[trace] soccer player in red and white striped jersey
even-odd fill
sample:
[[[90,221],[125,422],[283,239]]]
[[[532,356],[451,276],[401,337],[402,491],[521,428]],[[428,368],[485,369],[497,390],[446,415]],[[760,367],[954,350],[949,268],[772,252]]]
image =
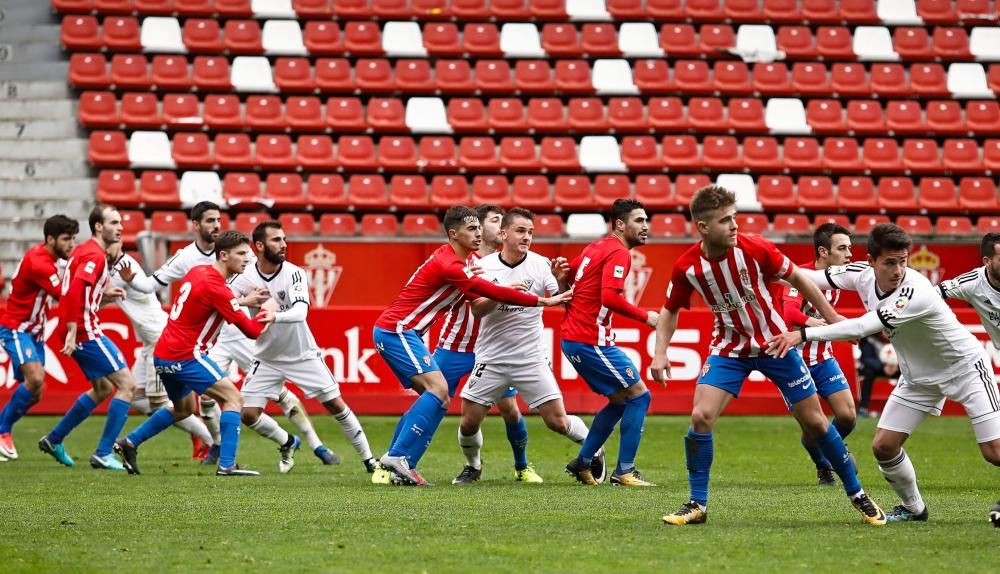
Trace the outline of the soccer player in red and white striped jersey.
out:
[[[405,415],[399,435],[388,452],[379,462],[401,484],[418,485],[427,483],[417,472],[410,469],[407,459],[418,442],[429,441],[445,413],[449,402],[448,385],[438,366],[424,345],[421,337],[436,321],[441,320],[448,309],[464,297],[486,297],[497,301],[526,307],[558,305],[571,298],[571,292],[552,297],[540,297],[493,284],[476,276],[468,262],[469,255],[479,247],[482,240],[482,227],[476,210],[463,206],[454,206],[446,212],[443,223],[449,242],[440,247],[416,271],[393,302],[377,320],[373,334],[376,349],[405,388],[412,388],[422,394]],[[372,482],[383,483],[384,473],[375,472]]]
[[[853,430],[856,423],[856,413],[854,401],[847,379],[833,354],[832,342],[811,340],[802,344],[801,352],[816,385],[818,394],[825,400],[834,414],[833,425],[844,440]],[[833,223],[825,223],[817,228],[813,236],[815,259],[800,266],[804,269],[825,269],[831,266],[845,265],[851,261],[851,242],[849,229]],[[789,286],[775,284],[775,291],[782,303],[783,315],[787,326],[796,328],[821,326],[827,324],[813,305],[802,297],[798,290]],[[801,441],[816,466],[819,484],[836,485],[832,466],[820,450],[814,439],[803,429]],[[821,291],[828,302],[835,307],[840,299],[840,289],[831,289]]]
[[[44,365],[46,352],[44,336],[48,310],[61,295],[61,274],[57,264],[67,259],[75,244],[75,236],[79,230],[78,222],[63,215],[55,215],[46,220],[43,229],[44,242],[30,248],[16,269],[11,280],[11,293],[0,321],[0,341],[10,358],[14,379],[21,382],[0,414],[0,459],[17,459],[18,455],[11,434],[13,426],[32,406],[40,400],[45,376]]]
[[[754,370],[760,371],[776,384],[804,430],[813,437],[843,483],[845,491],[866,522],[877,525],[886,524],[885,514],[863,490],[857,476],[857,471],[839,433],[829,424],[816,396],[816,389],[808,368],[796,349],[781,358],[767,355],[768,341],[785,330],[785,322],[768,286],[778,280],[788,281],[830,324],[842,320],[816,286],[807,278],[770,242],[762,238],[738,234],[735,193],[719,186],[711,185],[697,191],[691,202],[690,213],[702,240],[677,259],[657,325],[655,350],[651,368],[654,379],[664,381],[671,377],[667,349],[676,329],[679,309],[689,307],[692,293],[697,292],[715,314],[715,336],[697,384],[689,429],[685,441],[691,499],[678,510],[663,517],[664,523],[678,525],[703,523],[707,518],[709,474],[714,455],[713,428],[728,402],[738,396],[744,380]]]

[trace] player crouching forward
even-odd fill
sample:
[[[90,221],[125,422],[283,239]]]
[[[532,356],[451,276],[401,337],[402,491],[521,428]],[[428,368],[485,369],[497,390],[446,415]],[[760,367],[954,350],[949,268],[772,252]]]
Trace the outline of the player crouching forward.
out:
[[[459,441],[468,463],[452,484],[464,484],[477,480],[481,474],[480,452],[482,444],[481,426],[490,408],[514,386],[532,409],[537,409],[548,428],[582,445],[589,431],[580,417],[566,415],[560,389],[549,364],[543,342],[542,309],[500,304],[487,298],[481,298],[472,303],[472,314],[483,319],[475,346],[476,364],[461,394],[463,400]],[[544,257],[529,251],[533,237],[533,214],[525,209],[513,208],[503,216],[501,227],[502,250],[479,260],[484,279],[542,297],[560,292],[560,287],[553,271],[562,276],[569,270],[563,258],[552,264]]]
[[[268,401],[277,401],[287,379],[299,387],[307,397],[318,399],[339,424],[343,433],[361,458],[369,473],[375,470],[376,462],[372,455],[366,435],[357,418],[341,396],[339,386],[323,359],[321,352],[306,322],[310,302],[308,282],[305,271],[286,260],[287,246],[285,234],[280,223],[272,220],[260,223],[253,232],[253,239],[258,258],[252,268],[230,280],[230,287],[237,296],[246,295],[258,289],[266,290],[277,307],[272,326],[267,334],[257,339],[253,361],[242,387],[243,400],[242,421],[256,432],[278,443],[281,456],[279,471],[286,474],[294,466],[294,454],[302,440],[282,429],[273,418],[262,412]]]
[[[174,405],[173,410],[162,408],[126,437],[115,442],[114,451],[121,456],[129,473],[138,474],[137,449],[141,444],[195,411],[195,393],[207,395],[223,405],[220,420],[221,439],[218,476],[258,476],[257,472],[240,468],[234,463],[238,446],[242,399],[235,385],[206,354],[215,341],[223,324],[229,322],[235,325],[249,338],[256,339],[265,331],[275,316],[267,304],[253,321],[244,314],[226,283],[226,279],[237,273],[243,272],[250,259],[250,239],[236,231],[226,231],[216,242],[216,263],[194,267],[183,277],[165,329],[154,350],[154,364]]]

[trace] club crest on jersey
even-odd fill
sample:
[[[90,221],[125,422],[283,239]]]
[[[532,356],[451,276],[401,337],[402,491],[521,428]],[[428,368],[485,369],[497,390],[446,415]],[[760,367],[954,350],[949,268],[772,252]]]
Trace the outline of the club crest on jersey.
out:
[[[704,378],[708,373],[710,369],[710,364],[706,362],[703,366],[701,370],[700,377]]]
[[[306,252],[303,261],[309,284],[312,290],[312,299],[320,306],[326,306],[329,302],[343,272],[343,267],[336,264],[336,254],[320,244],[314,249]]]
[[[740,279],[743,284],[749,286],[751,285],[749,273],[746,268],[740,268],[739,273]]]
[[[25,348],[25,354],[26,358],[32,358],[33,354],[33,352],[31,348],[27,348],[26,350]]]
[[[431,364],[431,357],[428,355],[424,355],[422,359],[426,366],[430,366]]]
[[[278,292],[278,298],[282,300],[286,299],[286,292],[282,290]]]
[[[904,296],[899,296],[894,302],[893,306],[896,311],[901,311],[908,305],[909,299]]]
[[[625,373],[629,379],[633,379],[635,378],[634,371],[629,367],[625,368]]]

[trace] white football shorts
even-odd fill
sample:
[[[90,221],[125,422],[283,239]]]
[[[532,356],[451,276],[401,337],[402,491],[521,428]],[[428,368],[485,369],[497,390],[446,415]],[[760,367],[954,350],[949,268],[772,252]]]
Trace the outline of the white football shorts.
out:
[[[562,399],[562,394],[551,368],[546,361],[526,364],[490,364],[476,363],[461,393],[462,398],[487,407],[494,405],[511,387],[515,388],[532,409],[554,399]]]
[[[315,398],[323,403],[333,400],[341,395],[339,385],[322,358],[318,356],[302,360],[285,362],[263,362],[255,359],[246,375],[241,389],[245,407],[262,408],[270,401],[277,401],[286,380],[298,386],[306,397]]]

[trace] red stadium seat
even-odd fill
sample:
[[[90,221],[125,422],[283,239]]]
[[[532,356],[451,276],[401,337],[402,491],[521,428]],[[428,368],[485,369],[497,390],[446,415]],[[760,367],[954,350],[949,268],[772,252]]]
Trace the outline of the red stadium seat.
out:
[[[809,101],[806,108],[806,113],[807,121],[814,132],[825,133],[836,133],[846,131],[846,125],[843,108],[839,100],[818,100],[814,99]]]
[[[705,61],[695,60],[682,60],[676,62],[674,68],[674,85],[679,89],[686,92],[697,93],[711,92],[713,88],[711,75],[709,71],[708,65]]]
[[[141,177],[139,187],[139,198],[146,207],[163,208],[175,208],[180,205],[177,175],[174,171],[144,171]]]
[[[855,233],[862,235],[866,235],[870,233],[875,226],[885,223],[889,223],[890,221],[889,217],[885,215],[875,214],[861,214],[863,215],[858,215],[855,221]]]
[[[490,137],[466,137],[461,139],[459,150],[458,164],[463,169],[479,171],[494,171],[500,168],[497,156],[497,151],[495,140]]]
[[[892,138],[873,138],[865,140],[862,152],[863,165],[866,171],[871,172],[892,172],[897,171],[901,168],[900,152],[897,140]]]
[[[739,213],[736,217],[736,222],[741,233],[759,235],[769,232],[770,225],[767,216],[763,214],[757,214]]]
[[[840,5],[840,16],[844,19],[850,22],[861,23],[872,23],[878,21],[878,17],[875,5],[874,0],[841,0]],[[815,0],[804,0],[804,4],[816,4]],[[834,2],[828,2],[830,5]]]
[[[275,207],[282,209],[304,209],[308,206],[303,190],[303,184],[301,175],[294,173],[272,173],[267,176],[265,183],[266,197],[274,202]]]
[[[88,157],[91,164],[96,167],[111,166],[129,166],[128,148],[125,133],[117,131],[95,131],[91,133],[89,140]]]
[[[746,137],[743,143],[743,163],[747,168],[763,170],[776,170],[785,165],[780,155],[779,145],[774,137]],[[811,149],[809,153],[814,154],[819,152],[814,140],[805,140],[800,138],[790,142],[786,141],[785,152],[786,158],[789,153],[789,145],[796,149],[804,147]],[[793,149],[791,157],[796,158],[803,154],[797,154]],[[788,167],[795,165],[794,160]],[[810,160],[806,165],[812,165]]]
[[[438,175],[433,178],[431,184],[430,200],[432,205],[437,208],[445,208],[455,205],[465,205],[470,203],[471,197],[467,180],[463,177],[447,175]]]
[[[575,26],[564,22],[545,24],[542,30],[541,37],[541,42],[542,48],[549,56],[556,57],[578,57],[582,55],[583,51],[580,44],[580,40]]]
[[[720,20],[724,18],[720,0],[688,0],[685,2],[686,14],[693,19],[698,20]]]
[[[179,13],[191,16],[204,17],[209,16],[215,13],[214,0],[173,0],[174,9]]]
[[[317,136],[300,136],[297,141],[295,163],[305,169],[332,169],[336,164],[336,158],[332,139],[329,136],[323,135]]]
[[[753,89],[763,94],[771,94],[778,95],[790,93],[792,89],[790,76],[786,64],[779,62],[773,63],[758,63],[753,66],[752,75]]]
[[[634,193],[635,199],[643,203],[650,210],[672,209],[678,206],[671,183],[668,177],[662,174],[636,175]]]
[[[806,26],[781,26],[778,30],[776,37],[776,44],[778,49],[784,52],[789,59],[804,59],[815,60],[818,55],[815,39],[811,29]]]
[[[230,78],[230,67],[228,59],[220,57],[198,56],[193,60],[192,73],[193,84],[200,90],[232,90]]]
[[[475,79],[478,89],[486,93],[507,93],[513,91],[513,86],[510,67],[507,61],[500,60],[478,60],[475,66]]]
[[[874,184],[870,178],[864,177],[841,177],[838,183],[837,194],[838,205],[843,209],[854,212],[875,210],[878,205]]]
[[[939,235],[970,235],[974,233],[974,228],[971,219],[963,216],[942,216],[937,219],[934,228],[934,234]]]
[[[138,21],[133,17],[127,16],[125,17],[107,17],[102,21],[103,43],[106,49],[113,52],[124,51],[137,51],[142,49]]]
[[[208,137],[205,133],[176,133],[172,139],[172,158],[180,168],[211,168],[214,163]]]
[[[570,128],[575,131],[582,132],[597,132],[607,130],[607,125],[604,107],[602,101],[598,98],[575,98],[569,101],[568,112],[568,119]]]
[[[903,215],[896,218],[896,224],[903,228],[907,232],[913,235],[931,235],[933,232],[933,227],[930,218],[926,216]]]
[[[996,211],[998,207],[997,187],[992,179],[984,177],[968,177],[961,180],[959,186],[959,204],[961,209],[973,212]]]
[[[699,132],[710,131],[725,131],[728,127],[724,108],[721,100],[717,98],[709,98],[697,97],[689,100],[688,105],[688,123]]]
[[[904,59],[917,60],[922,60],[933,59],[933,52],[931,46],[929,33],[927,28],[921,27],[898,27],[893,33],[893,43],[894,51]]]
[[[450,137],[425,137],[421,139],[419,151],[419,158],[425,170],[440,171],[454,171],[458,169],[457,152],[454,139]]]
[[[654,97],[649,99],[648,104],[648,115],[650,124],[654,130],[660,131],[675,130],[686,128],[687,124],[685,116],[685,107],[680,98],[674,97]]]
[[[957,210],[959,205],[957,192],[954,181],[949,178],[928,177],[920,179],[919,190],[919,204],[920,208],[930,211],[944,212]]]
[[[287,213],[279,215],[278,220],[281,224],[287,236],[292,237],[310,237],[315,235],[316,231],[316,223],[311,214],[305,213]]]
[[[577,210],[592,209],[595,205],[589,179],[583,176],[571,175],[563,175],[556,178],[554,186],[554,204],[557,210]]]
[[[976,228],[976,232],[981,235],[987,233],[993,232],[995,233],[1000,232],[1000,216],[982,216],[977,219]]]
[[[621,140],[621,158],[630,171],[660,171],[663,164],[658,151],[655,138],[651,136],[627,136]]]
[[[220,26],[218,20],[212,19],[196,19],[192,18],[185,21],[183,29],[183,41],[186,47],[190,52],[201,53],[221,53],[224,49]]]
[[[255,173],[231,172],[226,174],[223,180],[223,196],[232,209],[257,209],[258,205],[264,203],[264,195],[262,191],[260,177]]]
[[[957,27],[935,27],[933,33],[933,47],[934,55],[945,60],[965,60],[971,57],[969,49],[969,38],[965,29]]]
[[[189,90],[193,84],[187,60],[183,57],[170,55],[158,55],[153,57],[152,64],[152,82],[161,92],[167,90]]]
[[[615,20],[630,20],[643,18],[646,14],[643,4],[643,0],[606,0],[605,4],[606,8]],[[681,2],[677,2],[679,10]]]
[[[406,0],[372,0],[372,11],[378,17],[384,19],[400,19],[409,18],[412,13],[409,7],[409,2]]]
[[[474,56],[483,57],[493,57],[501,55],[503,53],[500,47],[500,36],[496,25],[485,23],[469,23],[464,26],[463,31],[463,45],[464,51]]]
[[[943,155],[943,164],[945,169],[955,173],[968,173],[973,174],[981,172],[983,168],[983,164],[980,155],[980,151],[976,141],[972,139],[949,139],[944,141]]]
[[[388,192],[383,177],[378,175],[363,175],[357,174],[351,176],[348,183],[347,200],[349,204],[356,208],[382,209],[388,206]]]
[[[117,128],[119,124],[118,103],[113,92],[93,92],[89,91],[81,94],[79,102],[78,116],[81,124],[89,128],[102,127]]]
[[[869,133],[882,134],[886,132],[886,121],[881,104],[876,100],[852,100],[848,102],[846,113],[846,120],[847,128],[857,133],[865,134]],[[919,115],[919,104],[911,103],[917,110]]]
[[[903,149],[903,162],[906,169],[916,172],[930,172],[940,170],[942,165],[938,144],[935,140],[925,139],[909,139],[904,142]]]
[[[247,134],[237,133],[217,134],[214,141],[215,161],[221,167],[232,169],[250,169],[254,167],[255,163],[252,151],[250,138]]]
[[[114,170],[102,170],[98,177],[96,195],[98,202],[124,207],[133,207],[139,204],[140,198],[135,185],[135,177],[132,171]]]
[[[263,50],[260,25],[255,20],[230,20],[225,23],[223,35],[223,43],[226,50],[231,53],[236,54],[261,54]]]
[[[654,18],[668,20],[682,20],[686,17],[681,0],[647,0],[646,5],[646,13]]]
[[[355,83],[352,77],[351,67],[347,60],[343,58],[318,58],[315,64],[315,82],[316,86],[320,92],[345,92],[354,90]]]
[[[281,92],[311,92],[315,86],[309,61],[305,58],[282,57],[276,60],[274,65],[273,74],[274,83]]]
[[[768,129],[766,123],[764,105],[761,99],[757,98],[734,98],[729,100],[728,109],[728,128],[739,132],[764,131]]]
[[[107,60],[103,54],[93,54],[75,53],[70,56],[69,75],[70,84],[77,88],[100,88],[107,87],[110,82],[107,67]]]
[[[564,0],[528,0],[528,10],[523,14],[529,14],[539,20],[565,20],[567,16]]]
[[[112,57],[111,64],[111,81],[119,89],[148,89],[153,85],[147,60],[143,55],[117,54]]]
[[[395,88],[390,64],[387,60],[381,59],[360,59],[356,61],[355,70],[355,76],[354,80],[357,87],[362,91],[379,92],[392,92]]]
[[[576,171],[580,170],[580,166],[577,155],[576,145],[572,138],[562,137],[545,137],[541,143],[540,154],[543,167],[551,171],[563,172],[566,171]]]
[[[122,241],[125,246],[130,247],[135,245],[137,234],[146,231],[146,218],[142,211],[124,210],[119,210],[122,223]]]
[[[477,205],[484,203],[490,203],[498,205],[502,207],[508,207],[512,204],[510,188],[507,179],[503,177],[491,175],[482,175],[474,177],[472,185],[472,203]]]
[[[791,177],[785,176],[762,176],[758,179],[757,188],[757,198],[766,210],[792,210],[798,207],[797,198],[795,192],[795,187]]]
[[[378,55],[383,54],[381,32],[377,24],[371,22],[351,21],[344,25],[344,48],[353,55]]]
[[[438,60],[436,63],[434,77],[439,90],[445,93],[465,93],[475,91],[475,82],[473,78],[469,61],[465,60]]]
[[[703,154],[702,161],[707,168],[715,170],[735,170],[742,167],[742,161],[739,143],[735,137],[731,136],[708,136],[703,141]]]
[[[871,91],[870,82],[864,65],[856,63],[836,63],[832,65],[831,76],[831,86],[834,91],[842,96],[868,95]]]
[[[688,222],[683,214],[654,214],[649,221],[650,227],[649,232],[652,237],[687,237],[689,234]]]
[[[219,15],[226,18],[247,17],[252,16],[251,0],[214,0],[214,8]]]
[[[894,100],[887,103],[885,127],[896,133],[904,134],[925,132],[926,128],[922,110],[919,102],[904,100]]]
[[[689,205],[694,194],[697,190],[710,184],[710,178],[706,175],[680,175],[675,178],[675,197],[678,205],[686,208]]]
[[[455,57],[460,56],[464,53],[460,43],[460,36],[456,23],[446,22],[448,23],[439,23],[429,24],[424,27],[423,34],[423,43],[429,55],[434,56],[440,56]]]
[[[817,226],[827,223],[833,223],[849,229],[851,228],[851,222],[848,216],[843,214],[822,214],[816,216],[814,223]]]
[[[833,182],[828,176],[803,176],[798,179],[796,189],[798,206],[805,211],[812,213],[823,210],[837,209],[837,199]],[[871,195],[874,199],[874,190]]]
[[[285,119],[290,129],[294,131],[309,131],[321,129],[324,121],[321,101],[317,97],[289,97],[285,104]]]
[[[634,195],[632,189],[631,183],[625,175],[601,174],[596,177],[594,181],[594,200],[597,205],[602,207],[607,206],[611,206],[617,199],[632,199]]]
[[[878,201],[879,205],[883,210],[899,212],[915,211],[917,207],[916,194],[914,183],[909,177],[886,177],[879,180],[878,189]]]
[[[568,127],[565,108],[562,101],[557,98],[532,98],[528,103],[528,123],[538,132],[559,132],[566,131]]]
[[[242,115],[242,109],[238,97],[234,95],[210,95],[205,97],[204,108],[204,123],[208,126],[214,129],[239,129],[243,127],[244,123]]]
[[[390,171],[398,171],[402,170],[413,171],[417,170],[417,147],[413,139],[407,136],[385,136],[379,142],[377,154],[379,166],[383,169]]]
[[[261,223],[272,219],[267,212],[245,212],[236,214],[234,225],[234,229],[247,235],[251,235],[254,229]]]
[[[336,21],[328,21],[311,20],[306,23],[303,32],[303,43],[310,54],[315,56],[328,55],[337,55],[342,54],[344,50],[342,37],[339,25]]]
[[[783,158],[784,164],[788,169],[800,171],[808,171],[815,172],[822,164],[821,153],[819,144],[817,140],[813,138],[796,138],[786,138],[783,147]],[[857,156],[856,142],[855,144],[855,153]],[[860,167],[860,160],[857,161],[858,167]]]
[[[650,93],[659,93],[669,91],[673,88],[670,78],[670,70],[666,61],[662,59],[655,60],[638,60],[633,65],[633,80],[639,91],[645,94]],[[557,63],[557,70],[560,68]]]
[[[283,130],[286,126],[284,118],[284,111],[281,99],[276,96],[268,96],[252,95],[247,97],[245,113],[247,126],[251,126],[254,130],[267,131]]]
[[[398,208],[406,209],[411,208],[426,208],[429,203],[429,194],[426,180],[422,176],[400,175],[396,175],[391,178],[389,189],[389,200],[390,204]]]
[[[433,92],[435,88],[429,61],[425,59],[410,59],[406,60],[397,60],[395,67],[395,83],[398,90],[405,92]]]
[[[489,124],[485,107],[481,98],[454,98],[449,100],[447,109],[448,123],[455,131],[460,132],[466,131],[475,132],[485,131],[489,128]]]
[[[995,174],[1000,172],[1000,139],[988,139],[983,142],[983,167]]]
[[[451,18],[452,14],[449,4],[449,0],[412,0],[412,7],[415,14],[420,18],[433,19],[440,19]]]
[[[157,211],[152,214],[150,225],[150,231],[154,233],[170,235],[187,234],[190,226],[189,219],[185,213],[180,211]]]
[[[519,175],[514,178],[512,189],[512,200],[515,205],[530,209],[544,209],[548,210],[553,208],[553,193],[550,184],[546,178],[533,175]]]
[[[795,92],[806,95],[828,95],[832,90],[830,76],[825,65],[817,62],[796,62],[792,68],[792,88]]]
[[[527,120],[526,113],[522,100],[515,98],[499,98],[490,100],[487,113],[489,127],[498,132],[524,132],[528,131],[529,127]]]
[[[851,32],[848,28],[839,26],[820,26],[816,32],[816,49],[819,55],[828,60],[834,60],[855,59],[852,43],[852,36]]]
[[[944,68],[939,64],[915,64],[910,67],[910,90],[920,96],[935,96],[946,97],[950,96],[950,92],[947,86],[947,77]]]
[[[611,57],[620,55],[620,51],[618,47],[618,37],[616,28],[612,25],[604,23],[588,23],[583,25],[581,33],[581,44],[583,51],[591,57]]]
[[[694,136],[685,135],[683,136],[664,136],[662,143],[662,161],[664,166],[671,170],[680,170],[701,167],[701,159],[698,143]]]
[[[558,60],[555,65],[554,78],[556,89],[562,92],[571,94],[582,93],[592,93],[594,90],[591,78],[590,68],[586,61],[580,60]]]
[[[608,119],[608,124],[618,132],[639,131],[646,131],[649,127],[643,102],[640,98],[632,97],[616,97],[609,100],[607,113]]]
[[[796,235],[812,235],[812,229],[808,217],[804,214],[779,214],[774,217],[773,232],[777,234]]]
[[[370,6],[370,0],[333,0],[332,5],[332,13],[340,17],[361,18],[370,18],[374,16],[374,12]]]
[[[408,236],[439,236],[441,233],[441,224],[438,220],[437,216],[433,214],[408,214],[403,217],[402,228],[402,234]]]
[[[339,138],[337,145],[337,164],[346,168],[354,170],[373,170],[377,168],[376,156],[374,143],[371,137],[367,136],[343,136]]]
[[[366,214],[362,217],[361,224],[361,235],[371,237],[395,236],[398,232],[399,225],[396,217],[390,214]]]
[[[994,101],[971,101],[966,103],[965,116],[967,129],[971,132],[976,133],[1000,133],[1000,104]]]
[[[342,213],[327,213],[321,215],[319,222],[319,234],[325,236],[352,236],[356,233],[357,223],[353,215]]]
[[[799,5],[798,0],[763,0],[763,13],[765,18],[772,21],[788,21],[793,22],[801,20]]]
[[[858,171],[862,165],[858,141],[852,138],[829,138],[824,141],[823,150],[823,163],[826,168],[839,171]],[[786,147],[786,159],[787,157],[787,145]]]
[[[313,174],[308,177],[306,192],[306,201],[316,209],[343,208],[347,206],[347,198],[343,180],[340,175],[332,174]]]
[[[711,56],[717,53],[724,53],[736,46],[736,36],[731,26],[727,25],[705,25],[700,27],[700,51],[708,54]]]
[[[541,167],[534,139],[529,137],[506,137],[501,140],[499,151],[500,167],[507,171],[528,171],[537,172]]]
[[[364,131],[367,127],[364,110],[360,99],[355,97],[341,98],[333,97],[326,100],[326,114],[325,119],[326,125],[339,132]]]
[[[537,215],[535,221],[535,226],[534,230],[535,236],[542,237],[561,237],[564,233],[564,224],[562,218],[557,215],[544,215]]]

